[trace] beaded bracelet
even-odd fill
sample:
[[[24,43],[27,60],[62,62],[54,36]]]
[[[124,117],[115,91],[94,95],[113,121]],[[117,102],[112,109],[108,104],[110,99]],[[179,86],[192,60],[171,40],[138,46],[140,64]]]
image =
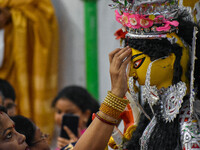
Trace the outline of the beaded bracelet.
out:
[[[112,125],[117,125],[117,122],[110,121],[106,119],[102,116],[98,113],[100,112],[97,112],[96,115],[97,118],[101,121],[107,124]]]

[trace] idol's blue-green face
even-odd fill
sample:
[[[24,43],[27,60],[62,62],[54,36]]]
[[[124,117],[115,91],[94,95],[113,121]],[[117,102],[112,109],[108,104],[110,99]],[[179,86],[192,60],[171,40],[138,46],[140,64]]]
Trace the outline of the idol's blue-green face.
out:
[[[160,59],[154,62],[151,69],[151,79],[150,81],[151,85],[156,85],[158,89],[159,88],[163,87],[167,87],[172,84],[173,74],[175,58],[176,58],[174,54],[173,53],[167,57],[163,58]],[[129,76],[136,78],[140,85],[144,85],[145,84],[146,74],[149,64],[152,62],[149,56],[145,54],[144,55],[141,51],[134,49],[132,49],[132,55],[131,66]]]

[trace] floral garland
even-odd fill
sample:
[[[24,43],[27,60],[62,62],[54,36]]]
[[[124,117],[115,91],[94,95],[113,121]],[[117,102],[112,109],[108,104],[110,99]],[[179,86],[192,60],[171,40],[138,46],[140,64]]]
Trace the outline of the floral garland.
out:
[[[151,30],[159,32],[164,31],[168,31],[170,30],[172,26],[177,27],[178,27],[179,23],[178,21],[170,21],[163,16],[161,15],[156,16],[154,15],[146,15],[132,14],[124,12],[121,16],[118,11],[119,10],[115,10],[116,20],[124,26],[129,28],[136,29],[142,28],[146,29],[147,28],[151,28]],[[155,26],[158,25],[160,26]]]

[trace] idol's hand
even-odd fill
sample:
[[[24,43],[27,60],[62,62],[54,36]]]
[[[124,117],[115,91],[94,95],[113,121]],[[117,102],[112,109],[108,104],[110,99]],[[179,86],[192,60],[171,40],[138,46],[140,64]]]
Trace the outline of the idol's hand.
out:
[[[123,48],[122,49],[118,48],[113,51],[109,54],[110,68],[111,86],[111,92],[115,95],[119,97],[123,98],[125,94],[126,93],[128,88],[127,83],[127,79],[126,70],[127,66],[131,59],[131,52],[132,52],[131,48],[127,47]]]
[[[4,28],[11,20],[11,14],[9,10],[10,9],[0,7],[0,29]]]

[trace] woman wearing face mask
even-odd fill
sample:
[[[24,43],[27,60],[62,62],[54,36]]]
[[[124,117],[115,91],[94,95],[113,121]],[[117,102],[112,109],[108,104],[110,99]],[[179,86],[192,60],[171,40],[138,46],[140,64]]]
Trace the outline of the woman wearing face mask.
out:
[[[50,148],[47,142],[47,135],[42,133],[41,131],[32,121],[25,117],[18,115],[10,118],[15,122],[15,129],[20,133],[26,136],[26,142],[29,146],[30,150],[50,150]]]
[[[1,106],[0,107],[0,150],[30,150],[25,140],[26,139],[24,135],[19,133],[15,130],[15,124],[9,117],[6,113],[5,108]]]

